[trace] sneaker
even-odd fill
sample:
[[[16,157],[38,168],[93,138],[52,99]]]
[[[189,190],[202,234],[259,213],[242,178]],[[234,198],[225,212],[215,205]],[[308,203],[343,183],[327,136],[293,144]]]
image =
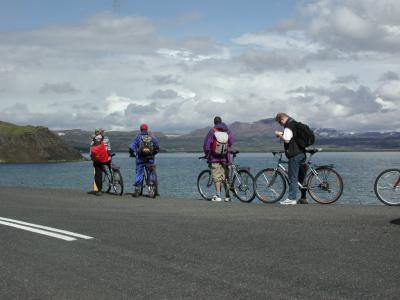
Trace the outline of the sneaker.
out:
[[[231,198],[229,197],[225,197],[224,201],[226,202],[230,202],[231,200]]]
[[[223,200],[221,198],[216,195],[214,195],[211,200],[211,201],[216,202],[220,202]]]
[[[301,204],[308,204],[308,202],[306,198],[302,198],[300,199],[299,199],[298,203]]]
[[[95,195],[98,196],[102,196],[102,192],[98,191],[100,192],[95,192],[94,196]]]
[[[298,201],[294,200],[287,199],[283,201],[280,201],[280,204],[283,205],[295,205],[298,203],[296,202]]]

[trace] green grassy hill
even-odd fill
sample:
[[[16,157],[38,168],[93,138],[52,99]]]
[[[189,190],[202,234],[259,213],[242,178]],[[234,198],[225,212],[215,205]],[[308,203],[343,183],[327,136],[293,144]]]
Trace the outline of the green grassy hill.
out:
[[[20,126],[0,121],[0,162],[20,163],[41,162],[66,161],[81,160],[83,158],[77,150],[69,146],[57,135],[49,130],[48,128],[39,126]]]

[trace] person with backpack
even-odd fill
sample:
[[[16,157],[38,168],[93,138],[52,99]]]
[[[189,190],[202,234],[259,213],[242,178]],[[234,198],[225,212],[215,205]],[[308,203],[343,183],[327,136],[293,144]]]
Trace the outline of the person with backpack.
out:
[[[233,137],[231,132],[226,124],[222,121],[221,117],[217,116],[214,119],[214,127],[210,130],[205,138],[203,146],[203,150],[207,158],[207,159],[215,185],[216,195],[212,196],[212,201],[220,202],[222,201],[221,194],[221,183],[223,183],[225,191],[225,202],[230,202],[229,188],[226,183],[226,179],[228,178],[228,165],[230,161],[230,157],[229,150],[232,145]]]
[[[285,113],[281,112],[276,115],[275,120],[284,128],[284,132],[278,131],[275,132],[276,137],[280,138],[284,143],[285,154],[288,159],[289,194],[289,197],[285,200],[280,202],[281,205],[307,204],[306,193],[307,189],[300,188],[301,194],[301,198],[297,203],[296,199],[298,186],[298,181],[303,185],[305,177],[307,172],[305,148],[313,144],[315,138],[311,129],[306,125],[296,121]]]
[[[94,191],[94,195],[100,196],[102,189],[102,174],[104,166],[110,167],[110,159],[109,154],[103,140],[103,135],[96,135],[93,139],[92,143],[90,147],[90,154],[93,164],[95,171],[95,183],[98,191]]]
[[[137,157],[136,159],[135,184],[134,182],[135,189],[132,195],[134,197],[138,197],[140,192],[140,187],[142,184],[144,177],[144,170],[146,165],[151,167],[150,169],[151,171],[150,178],[153,178],[153,180],[157,180],[155,169],[155,165],[154,160],[155,156],[159,151],[159,144],[156,138],[148,133],[148,124],[140,124],[140,132],[134,139],[129,148],[130,155]]]

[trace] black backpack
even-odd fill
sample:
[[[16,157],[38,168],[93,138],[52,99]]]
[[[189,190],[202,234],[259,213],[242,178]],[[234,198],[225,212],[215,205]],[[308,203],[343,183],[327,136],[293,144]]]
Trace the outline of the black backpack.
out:
[[[311,130],[309,126],[300,122],[296,122],[295,129],[294,138],[298,146],[302,149],[304,149],[314,144],[315,142],[315,136],[313,130]]]

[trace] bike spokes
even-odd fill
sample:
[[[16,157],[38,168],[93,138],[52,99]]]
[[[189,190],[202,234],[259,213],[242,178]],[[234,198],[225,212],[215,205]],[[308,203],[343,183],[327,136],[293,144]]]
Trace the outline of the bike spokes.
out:
[[[327,167],[321,167],[316,169],[316,174],[312,173],[311,174],[308,180],[308,187],[309,193],[314,200],[322,204],[327,204],[332,203],[338,200],[342,193],[343,189],[343,184],[342,180],[340,176],[334,169]]]
[[[252,175],[246,170],[240,170],[235,176],[233,180],[233,186],[235,194],[241,202],[250,202],[254,199],[255,195],[254,188],[254,179]]]
[[[400,170],[396,169],[390,169],[381,173],[377,178],[375,184],[375,192],[379,200],[388,205],[400,205]]]
[[[286,189],[286,185],[285,180],[282,174],[271,168],[260,171],[256,176],[255,181],[255,191],[257,196],[262,202],[267,203],[273,203],[278,201],[282,198],[284,194]]]
[[[198,190],[201,196],[206,200],[211,200],[212,197],[215,191],[214,184],[214,182],[212,178],[210,170],[203,170],[199,175],[197,180],[197,184]]]

